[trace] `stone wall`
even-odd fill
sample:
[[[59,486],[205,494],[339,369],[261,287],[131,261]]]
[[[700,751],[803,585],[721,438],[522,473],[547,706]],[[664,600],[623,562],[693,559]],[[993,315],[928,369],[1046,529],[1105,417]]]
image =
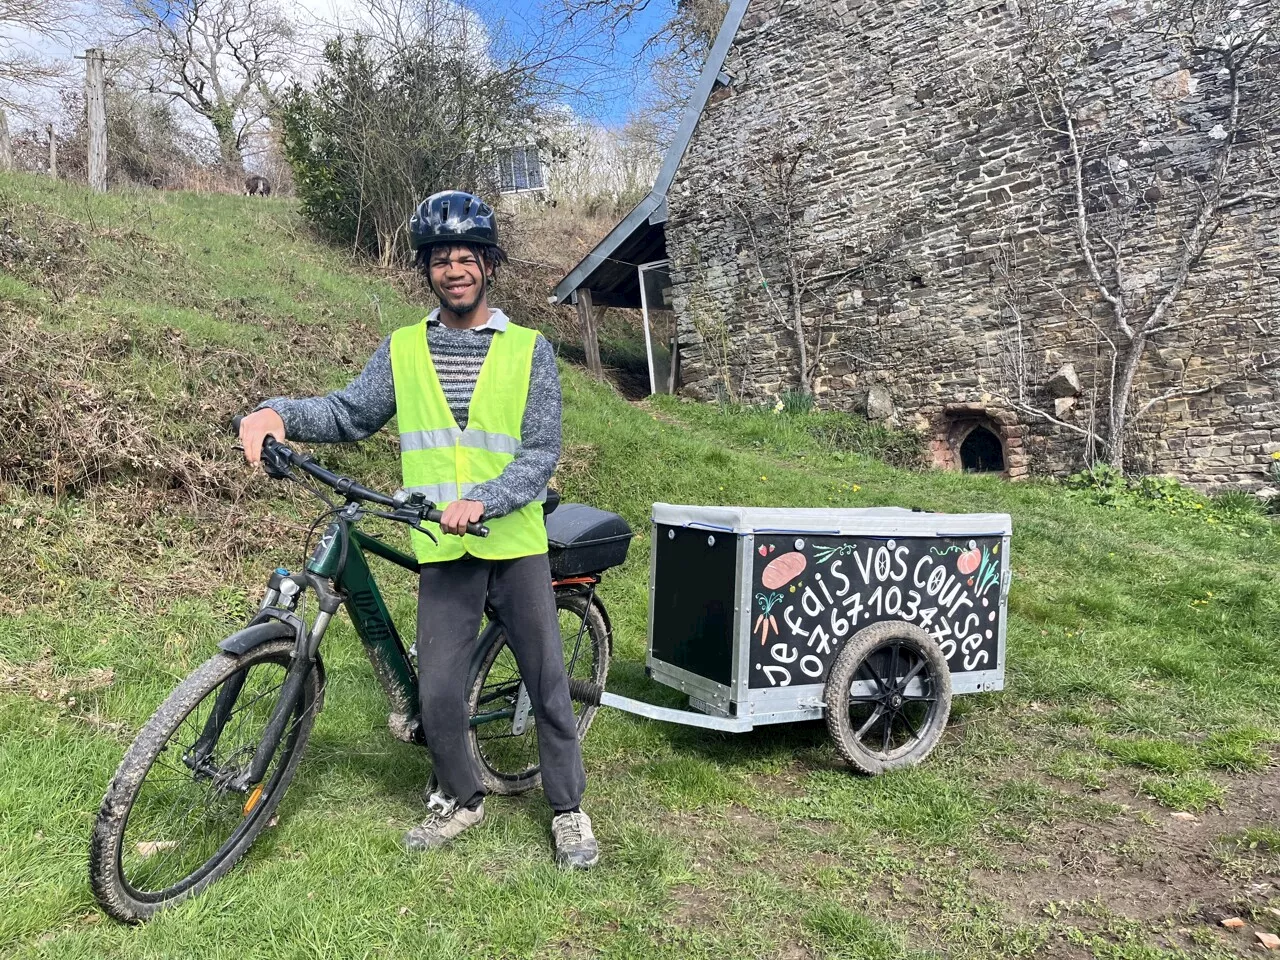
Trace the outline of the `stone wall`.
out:
[[[788,278],[792,265],[807,279],[801,309],[809,350],[820,344],[814,387],[820,406],[861,410],[873,385],[889,392],[893,422],[928,433],[941,466],[954,464],[956,429],[983,417],[1004,442],[1010,476],[1078,470],[1087,454],[1081,432],[1096,426],[1112,364],[1104,339],[1111,316],[1083,267],[1073,227],[1074,197],[1064,138],[1043,129],[1032,94],[1017,81],[1026,38],[1019,12],[1006,2],[894,0],[752,0],[724,67],[734,81],[711,96],[672,186],[667,234],[686,394],[764,402],[800,384]],[[1136,420],[1128,446],[1130,469],[1166,473],[1206,486],[1263,489],[1280,437],[1280,368],[1265,363],[1280,352],[1280,212],[1248,205],[1229,215],[1173,311],[1177,325],[1152,344],[1139,371],[1134,407],[1181,389]],[[1223,106],[1220,83],[1158,39],[1125,32],[1133,13],[1123,0],[1096,7],[1102,37],[1076,79],[1077,119],[1086,148],[1115,141],[1108,162],[1086,162],[1092,216],[1125,217],[1124,287],[1135,306],[1158,293],[1178,255],[1195,194],[1189,178],[1205,176]],[[769,214],[790,163],[802,193],[791,227]],[[1076,391],[1048,383],[1067,364],[1074,368]],[[1112,185],[1135,203],[1107,206]]]

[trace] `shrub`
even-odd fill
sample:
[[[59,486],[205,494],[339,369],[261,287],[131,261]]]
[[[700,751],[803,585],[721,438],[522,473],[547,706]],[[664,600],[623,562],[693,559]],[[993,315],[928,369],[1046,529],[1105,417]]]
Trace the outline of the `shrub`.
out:
[[[1212,497],[1208,497],[1170,477],[1148,476],[1130,480],[1109,465],[1100,464],[1067,478],[1065,485],[1071,493],[1099,505],[1116,509],[1137,508],[1177,515],[1202,517],[1205,522],[1253,530],[1259,533],[1274,532],[1274,526],[1263,517],[1269,505],[1253,495],[1242,492],[1228,492]]]
[[[378,258],[384,264],[408,261],[406,222],[417,201],[440,189],[457,188],[492,197],[496,193],[494,160],[485,148],[507,144],[532,120],[531,77],[521,69],[499,70],[483,57],[471,56],[468,45],[425,41],[391,48],[379,40],[358,35],[331,40],[324,48],[324,65],[310,89],[296,83],[283,99],[284,146],[304,216],[335,241]]]
[[[181,124],[170,103],[157,97],[122,87],[110,86],[107,95],[108,182],[114,185],[126,184],[163,189],[183,188],[192,172],[200,169],[207,158],[195,136]],[[63,95],[63,111],[66,116],[76,118],[70,130],[62,135],[58,154],[59,176],[87,182],[87,152],[88,132],[83,93],[68,92]]]

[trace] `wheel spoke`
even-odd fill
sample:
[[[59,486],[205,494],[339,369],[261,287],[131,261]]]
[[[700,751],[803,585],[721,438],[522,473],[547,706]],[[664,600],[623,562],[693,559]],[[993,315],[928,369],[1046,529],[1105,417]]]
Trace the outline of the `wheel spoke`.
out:
[[[578,621],[576,634],[573,651],[571,656],[566,662],[566,672],[572,678],[573,672],[581,646],[583,636],[586,632],[586,619],[583,618]]]
[[[518,690],[519,685],[518,680],[514,682],[506,683],[499,687],[495,688],[490,688],[486,687],[482,693],[478,698],[477,703],[480,705],[503,699],[512,699]]]
[[[918,740],[920,739],[920,735],[919,731],[911,719],[907,712],[905,710],[899,711],[898,715],[910,730],[914,739]]]
[[[915,665],[908,672],[903,678],[899,685],[900,689],[904,690],[915,677],[919,674],[926,664],[926,661],[921,657]]]
[[[881,716],[884,711],[884,706],[878,704],[876,708],[854,735],[856,739],[861,740],[864,736]]]
[[[861,666],[858,672],[865,671],[868,676],[872,679],[883,695],[888,695],[890,691],[885,685],[881,678],[871,665],[871,657],[869,657]]]

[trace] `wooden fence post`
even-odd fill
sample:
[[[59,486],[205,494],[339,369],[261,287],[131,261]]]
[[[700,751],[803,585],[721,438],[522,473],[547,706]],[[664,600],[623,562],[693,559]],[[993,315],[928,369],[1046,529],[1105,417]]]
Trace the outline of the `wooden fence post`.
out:
[[[85,51],[86,71],[86,100],[88,131],[88,177],[90,188],[104,193],[107,188],[107,140],[105,90],[105,63],[102,49],[90,48]]]
[[[51,178],[56,179],[58,175],[57,170],[57,136],[55,132],[53,124],[49,123],[47,126],[47,132],[49,148],[48,173]]]
[[[11,170],[14,166],[14,160],[12,150],[12,145],[5,110],[0,106],[0,170]]]
[[[603,369],[599,349],[597,321],[593,307],[591,291],[583,286],[576,291],[577,300],[576,305],[582,334],[586,364],[589,372],[598,379],[603,379]]]

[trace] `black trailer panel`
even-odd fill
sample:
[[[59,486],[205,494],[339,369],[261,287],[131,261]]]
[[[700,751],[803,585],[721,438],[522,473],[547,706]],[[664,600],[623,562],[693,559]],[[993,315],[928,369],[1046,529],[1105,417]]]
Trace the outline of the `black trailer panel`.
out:
[[[893,508],[823,510],[653,505],[648,671],[655,679],[688,693],[695,709],[723,717],[749,717],[757,724],[821,717],[823,685],[844,641],[870,624],[895,618],[924,628],[946,656],[956,694],[1002,689],[1011,523],[1005,514],[936,514]]]

